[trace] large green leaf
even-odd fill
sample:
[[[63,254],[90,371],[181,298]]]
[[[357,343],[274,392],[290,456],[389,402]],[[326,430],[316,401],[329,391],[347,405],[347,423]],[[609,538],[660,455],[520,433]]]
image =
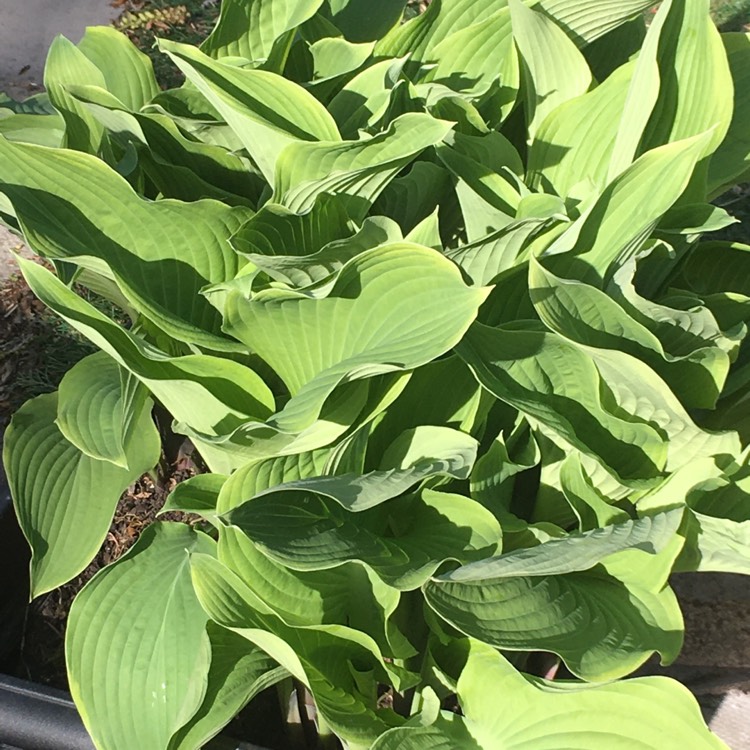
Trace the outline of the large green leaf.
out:
[[[365,634],[351,628],[339,625],[323,625],[295,628],[285,625],[233,572],[209,555],[193,554],[191,564],[194,585],[202,605],[212,620],[254,643],[309,688],[315,699],[318,711],[329,726],[341,737],[358,745],[368,745],[387,728],[401,723],[399,717],[389,710],[376,708],[374,698],[361,689],[360,673],[387,683],[396,682],[400,685],[401,671],[385,662],[377,644]]]
[[[269,60],[275,61],[282,48],[288,45],[287,33],[292,31],[313,16],[322,4],[321,0],[251,0],[228,0],[222,2],[220,16],[212,32],[201,45],[201,49],[213,58],[232,57],[242,57],[250,61],[265,62]]]
[[[354,236],[331,241],[315,253],[301,257],[297,255],[268,255],[247,254],[248,259],[270,277],[294,287],[300,288],[319,284],[341,270],[348,261],[367,250],[403,239],[400,227],[393,221],[384,217],[369,217],[364,220],[361,228]]]
[[[270,558],[294,570],[305,571],[328,570],[352,561],[360,561],[368,565],[389,585],[402,590],[412,590],[423,584],[447,558],[463,561],[482,559],[496,552],[501,545],[501,529],[494,517],[478,503],[462,496],[423,490],[420,494],[394,499],[386,509],[399,519],[396,531],[383,529],[383,516],[379,507],[352,515],[333,500],[310,494],[302,505],[298,492],[272,493],[247,502],[225,515],[227,520],[241,529]],[[279,517],[286,518],[283,527],[278,521]]]
[[[167,750],[193,750],[202,747],[236,716],[253,697],[285,678],[289,674],[263,651],[235,633],[210,621],[207,628],[210,645],[210,667],[207,677],[207,689],[198,712],[173,736]]]
[[[667,662],[675,659],[682,645],[682,618],[675,595],[665,583],[684,540],[676,534],[683,515],[682,508],[665,513],[548,541],[532,548],[512,551],[501,556],[472,563],[432,579],[424,588],[427,603],[442,617],[463,632],[496,647],[512,650],[543,650],[559,654],[573,673],[589,681],[615,679],[630,673],[657,650]]]
[[[579,530],[586,531],[606,527],[616,523],[620,524],[629,521],[627,512],[610,503],[594,486],[583,468],[580,458],[575,454],[571,454],[564,460],[560,470],[560,482],[562,490],[571,506],[579,521]]]
[[[338,474],[334,476],[316,476],[289,481],[260,493],[262,495],[293,490],[301,493],[301,498],[311,494],[333,499],[351,512],[361,512],[400,495],[416,484],[431,477],[450,477],[456,479],[467,479],[474,462],[478,446],[474,439],[458,431],[443,427],[425,425],[402,433],[390,446],[383,457],[378,470],[359,474]]]
[[[318,571],[294,571],[274,561],[262,553],[241,530],[233,526],[224,526],[221,530],[219,545],[219,560],[241,578],[252,592],[286,624],[295,627],[314,625],[347,625],[368,634],[389,657],[404,658],[414,655],[414,649],[399,638],[391,622],[391,618],[399,603],[400,593],[386,584],[370,569],[355,563],[348,563],[330,570]]]
[[[149,411],[151,402],[147,400],[148,392],[138,381],[128,382],[128,374],[122,371],[114,360],[105,353],[101,352],[85,358],[68,371],[60,384],[58,399],[57,425],[66,439],[91,458],[108,461],[123,468],[127,468],[127,450],[135,440],[141,440],[143,436],[135,432],[136,428],[141,428],[140,417],[144,411]]]
[[[274,180],[274,200],[297,212],[311,208],[320,193],[345,193],[350,196],[351,216],[361,217],[395,175],[425,149],[442,141],[453,125],[422,113],[412,113],[401,116],[392,122],[386,131],[367,139],[356,141],[309,143],[301,142],[291,143],[281,154],[276,163],[276,172]]]
[[[642,418],[632,416],[607,404],[601,388],[604,382],[593,361],[574,345],[555,335],[534,329],[494,329],[475,323],[457,348],[457,352],[468,364],[481,384],[497,397],[537,420],[582,452],[597,459],[622,481],[637,484],[656,479],[665,465],[667,445],[662,432]]]
[[[237,349],[237,345],[221,335],[219,314],[199,292],[205,285],[233,278],[240,264],[227,239],[249,215],[249,209],[227,207],[215,201],[201,201],[189,204],[167,200],[152,203],[139,196],[122,177],[94,157],[70,151],[15,144],[0,139],[0,188],[13,204],[29,245],[43,256],[58,259],[96,259],[94,270],[109,269],[133,306],[174,338],[220,350]]]
[[[315,93],[322,98],[327,98],[321,92],[327,91],[326,83],[332,84],[343,76],[354,73],[363,68],[373,52],[373,44],[369,43],[354,44],[340,37],[325,37],[315,42],[310,46],[309,51],[312,58],[312,80],[310,85]]]
[[[456,355],[435,360],[413,372],[403,391],[377,422],[368,438],[366,464],[368,468],[379,465],[396,436],[423,425],[432,425],[450,428],[474,435],[478,434],[478,429],[485,417],[486,404],[489,399],[484,397],[481,388],[466,365]]]
[[[159,437],[144,401],[134,418],[138,440],[130,441],[124,453],[129,468],[118,467],[109,461],[88,457],[65,438],[56,425],[58,398],[56,393],[40,396],[26,403],[14,416],[4,438],[3,458],[19,523],[32,549],[31,574],[31,596],[49,591],[73,578],[89,564],[106,537],[117,502],[124,489],[158,462],[160,454]],[[98,414],[100,420],[112,419],[110,414]]]
[[[129,109],[137,111],[147,104],[159,93],[160,89],[155,78],[150,58],[136,47],[126,35],[109,26],[88,27],[77,48],[101,71],[106,89]],[[72,77],[67,83],[79,85],[85,82]]]
[[[67,147],[94,154],[98,153],[102,145],[104,129],[90,113],[70,95],[66,88],[68,84],[76,83],[104,87],[105,81],[103,73],[71,42],[63,36],[57,36],[50,47],[45,65],[44,82],[51,102],[60,113],[65,123],[65,132],[63,144]]]
[[[582,261],[590,267],[589,275],[577,274],[580,281],[603,279],[614,265],[621,265],[631,257],[662,216],[680,197],[691,179],[695,166],[703,155],[710,134],[705,134],[665,145],[647,152],[611,182],[597,200],[545,251],[545,256],[569,251],[575,257],[569,262],[574,263]]]
[[[620,67],[602,83],[591,91],[562,104],[555,109],[541,122],[529,150],[526,179],[532,187],[555,191],[559,195],[585,198],[590,190],[602,191],[606,186],[620,118],[624,107],[634,66],[631,62]]]
[[[374,3],[369,0],[327,0],[327,5],[330,9],[331,17],[334,24],[343,33],[347,40],[355,42],[367,42],[379,39],[398,23],[402,16],[407,0],[384,0]]]
[[[640,146],[642,151],[709,132],[708,138],[704,141],[701,157],[711,154],[725,137],[732,118],[733,102],[733,82],[721,36],[709,15],[707,0],[687,0],[670,4],[659,39],[658,64],[659,94]]]
[[[691,336],[690,349],[673,347],[675,335],[667,337],[677,326],[671,326],[665,331],[664,342],[653,332],[643,325],[607,294],[593,286],[570,279],[564,279],[556,276],[540,262],[531,260],[529,282],[531,298],[540,317],[547,327],[573,341],[594,347],[625,352],[642,360],[660,374],[687,407],[710,408],[714,406],[722,389],[729,370],[730,360],[728,353],[715,345],[718,329],[703,337],[699,336],[697,331]],[[665,319],[665,310],[660,316],[662,323]],[[685,353],[671,354],[682,349]],[[674,313],[687,317],[687,313]]]
[[[245,422],[264,419],[272,413],[274,406],[273,394],[255,372],[233,361],[207,355],[188,355],[181,357],[169,357],[130,332],[120,327],[63,284],[48,271],[33,262],[19,259],[25,278],[37,296],[54,311],[139,379],[161,401],[177,420],[204,434],[223,435]]]
[[[234,291],[227,299],[225,328],[265,360],[282,378],[294,397],[276,419],[277,423],[298,431],[309,425],[330,393],[343,379],[361,378],[401,369],[410,369],[426,363],[446,352],[460,340],[487,294],[486,289],[466,287],[455,266],[434,250],[403,242],[395,243],[364,252],[347,263],[324,298],[316,298],[297,292],[272,289],[261,292],[249,300]],[[371,327],[375,315],[378,320],[377,328]]]
[[[750,105],[748,97],[743,95],[750,84],[750,36],[745,33],[727,33],[722,36],[734,85],[734,111],[729,129],[724,139],[711,159],[709,170],[708,187],[710,193],[717,194],[741,177],[750,167],[750,140],[745,125],[750,115],[748,109]]]
[[[534,7],[553,18],[556,24],[562,27],[578,46],[582,47],[601,37],[608,32],[637,17],[644,11],[654,5],[648,0],[539,0]]]
[[[68,91],[81,102],[125,149],[135,147],[138,164],[163,196],[192,201],[207,197],[222,200],[230,205],[255,206],[261,191],[260,179],[248,170],[247,161],[219,146],[209,143],[204,143],[180,129],[175,121],[163,114],[130,112],[119,102],[102,89],[89,86],[71,86]]]
[[[364,129],[381,118],[388,106],[391,92],[399,81],[404,60],[385,59],[375,63],[367,67],[348,82],[329,102],[327,108],[335,120],[344,139],[356,139],[358,131]]]
[[[701,715],[699,706],[690,692],[676,681],[661,677],[640,678],[617,683],[593,685],[559,681],[550,682],[517,672],[506,658],[486,644],[471,639],[456,646],[462,649],[463,668],[456,684],[463,718],[444,712],[432,726],[395,728],[387,732],[373,745],[372,750],[452,750],[459,747],[466,750],[520,750],[568,747],[578,750],[599,750],[603,748],[638,748],[642,750],[726,750],[726,745],[708,730]],[[670,717],[669,731],[664,730],[665,715]],[[502,696],[503,710],[497,708],[497,696]]]
[[[522,91],[524,99],[528,138],[532,143],[540,125],[548,114],[558,106],[586,92],[591,83],[591,72],[583,56],[558,25],[543,14],[529,8],[519,0],[509,0],[514,40],[520,56],[523,86]]]
[[[467,188],[497,213],[504,226],[516,215],[522,195],[517,175],[523,171],[521,159],[513,145],[500,132],[492,131],[486,135],[474,136],[457,133],[450,138],[449,143],[441,144],[437,150],[438,156],[445,165],[459,180],[458,196],[468,226],[466,191],[462,191],[461,187]],[[493,227],[479,227],[480,237],[488,234]],[[471,240],[476,232],[469,230]]]
[[[468,244],[445,250],[444,254],[458,264],[472,279],[478,285],[489,284],[501,274],[522,262],[528,255],[529,248],[534,241],[544,235],[548,229],[557,222],[553,217],[549,219],[523,219],[512,222],[500,230]]]
[[[62,117],[58,113],[48,114],[11,113],[3,109],[0,101],[0,136],[9,140],[57,148],[62,146],[64,137],[65,123]]]
[[[464,29],[458,30],[436,45],[433,54],[437,64],[428,71],[424,79],[442,84],[473,99],[481,99],[488,95],[492,96],[493,107],[501,109],[501,119],[508,114],[516,100],[520,81],[519,61],[513,43],[509,11],[506,6],[487,18]]]
[[[433,0],[425,12],[409,22],[393,29],[376,45],[376,53],[380,56],[398,57],[409,54],[412,61],[419,63],[435,60],[434,50],[437,45],[452,34],[484,20],[507,5],[507,0],[454,0],[450,2],[446,0]]]
[[[448,171],[431,162],[419,161],[414,164],[407,174],[395,178],[386,186],[373,206],[372,213],[383,214],[397,221],[405,235],[412,231],[419,223],[434,212],[451,191],[450,176]]]
[[[98,573],[77,597],[71,609],[66,638],[66,656],[71,692],[84,722],[99,750],[123,750],[127,748],[166,748],[173,734],[194,715],[203,701],[211,656],[209,640],[205,630],[207,619],[194,593],[190,575],[189,553],[212,553],[215,545],[209,537],[184,525],[157,523],[146,528],[135,546],[123,558]]]
[[[269,183],[274,184],[277,159],[286,146],[297,141],[341,141],[334,119],[313,96],[300,86],[287,79],[267,71],[244,69],[215,61],[192,46],[160,40],[160,48],[169,54],[188,79],[218,111],[233,130],[256,163]]]

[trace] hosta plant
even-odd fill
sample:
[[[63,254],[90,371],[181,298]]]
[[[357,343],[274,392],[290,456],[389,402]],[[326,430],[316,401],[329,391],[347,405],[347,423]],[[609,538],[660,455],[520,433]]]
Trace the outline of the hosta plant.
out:
[[[30,546],[33,597],[78,575],[97,553],[122,490],[160,461],[161,441],[151,410],[172,415],[172,433],[190,440],[207,471],[178,485],[164,507],[201,521],[155,523],[123,558],[96,574],[72,605],[66,647],[70,688],[99,750],[191,750],[201,747],[258,693],[277,684],[283,697],[291,680],[314,701],[320,742],[356,749],[720,748],[687,690],[667,677],[627,678],[655,653],[668,665],[681,651],[684,621],[668,578],[673,571],[750,572],[750,347],[750,247],[710,239],[734,219],[710,201],[743,179],[749,168],[750,42],[745,34],[719,34],[709,19],[709,0],[665,0],[646,28],[642,15],[652,0],[434,0],[422,15],[401,24],[405,0],[224,0],[218,26],[200,48],[163,41],[160,48],[186,76],[181,88],[160,92],[147,59],[113,29],[91,28],[78,46],[57,38],[45,70],[46,96],[4,106],[0,123],[0,212],[56,271],[21,260],[25,279],[41,300],[102,350],[72,368],[56,393],[30,400],[15,416],[5,438],[4,459],[19,520]],[[85,285],[123,309],[131,325],[119,326],[74,292],[73,283]]]

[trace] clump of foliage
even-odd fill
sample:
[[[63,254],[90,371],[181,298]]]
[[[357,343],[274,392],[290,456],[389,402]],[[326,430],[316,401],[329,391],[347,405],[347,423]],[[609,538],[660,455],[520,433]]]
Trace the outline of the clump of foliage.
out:
[[[353,749],[481,748],[637,746],[656,750],[718,748],[688,691],[668,678],[625,679],[656,652],[666,664],[679,655],[683,620],[668,579],[671,571],[750,571],[749,392],[750,247],[705,238],[734,219],[709,201],[746,177],[750,152],[746,132],[750,43],[743,33],[720,35],[710,20],[708,0],[666,0],[645,30],[643,0],[433,0],[425,13],[401,25],[405,0],[225,0],[218,24],[201,48],[161,41],[161,48],[187,77],[182,87],[160,93],[148,60],[113,29],[91,29],[77,47],[59,38],[51,49],[45,77],[51,108],[37,115],[9,115],[0,142],[0,210],[58,273],[22,260],[23,273],[37,297],[102,350],[72,368],[56,393],[35,398],[19,410],[6,437],[4,459],[19,520],[32,549],[32,589],[35,597],[78,574],[102,544],[120,491],[157,464],[161,444],[150,412],[155,401],[174,417],[173,430],[191,440],[211,471],[177,485],[165,507],[202,516],[207,532],[174,522],[152,525],[127,555],[95,576],[73,603],[66,647],[71,691],[98,749],[198,749],[259,691],[292,678],[315,699],[319,736]],[[132,325],[120,326],[72,291],[73,282],[92,288],[128,313]],[[541,652],[559,656],[571,679],[534,676],[534,657]]]

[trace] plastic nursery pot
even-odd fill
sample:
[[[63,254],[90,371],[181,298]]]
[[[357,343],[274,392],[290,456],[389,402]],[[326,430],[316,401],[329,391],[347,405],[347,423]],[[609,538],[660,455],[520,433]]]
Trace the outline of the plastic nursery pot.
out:
[[[0,675],[0,750],[96,750],[85,728],[69,695],[64,692],[2,675]],[[207,744],[205,750],[268,750],[260,746],[219,736]]]
[[[6,676],[0,676],[0,749],[13,750],[94,750],[94,746],[87,733],[72,701],[66,693]]]

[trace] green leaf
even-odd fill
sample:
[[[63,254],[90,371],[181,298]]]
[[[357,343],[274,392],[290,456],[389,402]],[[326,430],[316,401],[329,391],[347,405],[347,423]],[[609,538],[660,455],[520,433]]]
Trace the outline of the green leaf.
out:
[[[71,83],[92,85],[105,88],[104,74],[74,44],[59,34],[50,47],[45,65],[44,84],[52,103],[60,113],[65,123],[65,133],[63,144],[66,147],[94,154],[98,153],[102,145],[104,130],[94,117],[70,95],[66,88]]]
[[[216,525],[218,497],[228,477],[220,474],[205,473],[194,476],[178,483],[168,496],[158,515],[176,511],[196,514]]]
[[[621,351],[588,349],[590,356],[620,409],[624,412],[633,414],[636,418],[646,420],[668,438],[666,471],[674,471],[684,465],[701,457],[725,454],[736,455],[740,452],[740,442],[737,434],[731,431],[714,433],[705,431],[697,426],[689,414],[657,374],[641,361]]]
[[[96,26],[88,27],[77,48],[102,72],[104,80],[104,88],[131,110],[137,111],[147,104],[159,93],[160,89],[155,78],[150,58],[136,47],[126,35],[109,26]],[[83,84],[83,80],[71,78],[70,84]]]
[[[740,522],[693,511],[689,512],[686,533],[686,544],[683,554],[678,561],[676,571],[695,571],[729,573],[750,575],[750,517]]]
[[[485,19],[466,28],[458,30],[436,45],[432,54],[437,64],[427,72],[423,79],[446,85],[452,90],[474,99],[486,100],[487,95],[492,97],[492,107],[500,110],[500,120],[507,116],[515,103],[520,83],[520,73],[519,62],[513,42],[509,11],[506,6]]]
[[[368,0],[327,0],[327,4],[330,9],[332,20],[336,27],[341,30],[347,40],[355,42],[369,42],[377,40],[384,36],[390,29],[397,25],[402,16],[407,0],[382,0],[377,3],[373,3]]]
[[[576,43],[579,47],[583,47],[610,31],[639,16],[654,4],[647,0],[539,0],[535,8],[550,16]]]
[[[57,114],[13,114],[6,116],[0,108],[0,136],[10,141],[28,143],[55,148],[61,147],[63,143],[65,124],[61,116]]]
[[[750,100],[741,93],[747,91],[750,83],[750,35],[743,33],[727,33],[720,35],[723,41],[734,86],[734,110],[727,134],[712,157],[709,166],[708,189],[710,194],[715,195],[721,193],[735,181],[739,181],[744,173],[750,168],[750,138],[744,125],[750,116]]]
[[[246,639],[227,629],[209,621],[207,628],[211,652],[210,666],[207,677],[207,689],[199,710],[172,738],[167,750],[191,750],[202,747],[239,713],[252,698],[287,677],[288,673],[264,652]]]
[[[560,105],[586,92],[591,84],[591,73],[585,58],[557,24],[544,15],[529,8],[519,0],[508,0],[513,30],[513,37],[521,59],[522,89],[524,100],[529,143],[534,141],[539,126],[547,115]]]
[[[547,327],[571,340],[588,346],[625,352],[643,361],[655,370],[688,408],[713,408],[720,394],[729,371],[730,361],[728,353],[717,346],[715,341],[722,335],[716,325],[703,336],[696,330],[682,336],[687,346],[675,346],[679,328],[665,323],[669,318],[667,309],[659,310],[658,320],[663,324],[652,331],[607,294],[591,285],[555,276],[543,263],[531,259],[529,276],[530,296],[537,312]],[[621,273],[615,276],[621,294],[626,294],[622,280],[636,269],[632,263],[629,274]],[[674,311],[674,316],[688,317],[688,313]]]
[[[651,555],[656,555],[669,545],[676,534],[683,517],[683,510],[679,508],[636,520],[628,519],[621,523],[578,533],[571,533],[560,539],[554,539],[535,547],[515,550],[497,557],[492,557],[464,565],[452,571],[433,578],[433,583],[469,583],[488,582],[508,578],[559,575],[587,571],[611,555],[635,549]]]
[[[414,164],[407,174],[394,178],[383,190],[373,206],[372,213],[385,215],[397,221],[405,236],[415,228],[417,224],[435,211],[442,202],[451,188],[449,171],[429,162],[419,161]]]
[[[113,750],[126,747],[166,748],[173,734],[197,712],[204,698],[210,659],[210,648],[205,629],[207,620],[193,590],[190,575],[189,552],[213,553],[214,544],[209,537],[184,525],[156,523],[146,528],[135,546],[122,558],[96,575],[76,598],[71,609],[66,638],[66,655],[71,692],[88,731],[100,750]]]
[[[404,63],[403,59],[386,59],[372,64],[352,78],[328,103],[327,108],[335,120],[343,138],[347,140],[356,139],[359,130],[364,129],[379,120],[387,109],[391,92],[399,80]]]
[[[43,256],[58,259],[74,258],[85,266],[82,256],[96,260],[95,270],[109,268],[132,306],[176,339],[220,350],[233,350],[239,347],[220,333],[221,321],[219,314],[199,292],[204,286],[234,277],[239,262],[227,239],[248,216],[248,209],[226,207],[212,200],[187,204],[168,200],[149,202],[140,197],[122,177],[94,157],[70,151],[15,144],[0,139],[0,189],[11,200],[30,246]]]
[[[399,636],[390,620],[400,602],[400,593],[384,583],[370,569],[355,563],[347,563],[331,570],[319,571],[294,571],[270,559],[237,527],[225,526],[221,529],[219,545],[219,560],[241,578],[251,591],[287,625],[297,627],[316,625],[347,625],[368,634],[388,656],[402,658],[414,656],[414,649]]]
[[[57,425],[65,438],[85,454],[92,458],[110,462],[127,470],[127,448],[131,447],[134,440],[143,438],[134,431],[140,424],[142,412],[149,413],[151,405],[147,391],[137,381],[130,387],[125,387],[127,376],[107,354],[100,352],[83,359],[67,372],[59,387]]]
[[[580,458],[575,454],[571,454],[564,460],[560,470],[560,480],[561,488],[565,496],[579,520],[579,531],[586,531],[628,522],[629,518],[627,512],[611,504],[593,485],[582,466]]]
[[[367,441],[367,467],[378,466],[396,436],[422,425],[432,425],[451,428],[470,434],[477,434],[479,425],[484,418],[484,401],[480,387],[469,369],[459,357],[452,355],[431,362],[415,370],[399,396],[376,423]]]
[[[634,63],[628,63],[619,68],[597,87],[558,106],[541,122],[529,150],[526,179],[531,187],[555,191],[558,195],[586,198],[590,190],[600,192],[606,187],[618,129],[633,73]]]
[[[702,296],[720,293],[731,293],[750,298],[750,245],[722,241],[700,242],[690,254],[682,271],[682,275],[689,288]]]
[[[643,151],[708,132],[709,136],[704,140],[701,158],[711,154],[725,137],[732,118],[733,102],[733,82],[721,36],[709,15],[704,0],[689,0],[670,4],[659,39],[658,64],[659,94],[639,148]]]
[[[424,113],[410,113],[393,120],[387,130],[371,138],[358,141],[310,143],[299,142],[290,144],[279,157],[276,163],[273,200],[296,212],[301,212],[312,207],[317,196],[323,193],[345,193],[351,197],[348,203],[352,206],[350,213],[355,219],[364,215],[392,177],[424,150],[442,141],[453,125],[439,120]]]
[[[170,357],[148,345],[140,338],[120,327],[64,285],[47,270],[30,261],[18,259],[27,283],[44,303],[139,379],[179,422],[185,423],[204,434],[223,435],[248,421],[266,419],[274,410],[273,395],[257,374],[236,362],[207,355],[188,355],[181,357]]]
[[[344,207],[343,199],[323,193],[308,211],[296,213],[281,205],[269,202],[264,205],[261,210],[248,220],[232,238],[232,245],[240,254],[257,256],[261,255],[268,256],[280,255],[301,257],[314,254],[331,242],[349,237],[355,233],[355,227]]]
[[[173,120],[162,114],[129,113],[123,105],[102,90],[95,87],[71,86],[68,91],[80,102],[85,103],[86,107],[124,148],[135,147],[139,165],[163,196],[193,201],[208,197],[222,200],[230,205],[255,206],[260,193],[260,178],[248,171],[247,162],[220,146],[202,142],[182,131]]]
[[[545,251],[544,256],[567,252],[577,257],[570,262],[584,261],[592,269],[587,273],[595,281],[605,277],[612,267],[622,265],[633,255],[664,213],[678,200],[689,183],[698,160],[702,157],[710,134],[705,134],[665,145],[647,152],[611,182],[597,200]],[[589,277],[579,273],[578,280],[587,281]]]
[[[333,118],[317,100],[300,86],[278,75],[266,71],[243,69],[216,61],[191,46],[160,39],[160,48],[167,53],[188,79],[218,111],[235,133],[258,166],[269,183],[274,186],[277,159],[286,146],[297,141],[341,141]]]
[[[656,650],[662,654],[666,663],[675,659],[682,645],[682,619],[675,595],[665,583],[684,540],[676,535],[684,510],[678,510],[547,541],[533,548],[512,551],[501,556],[472,563],[432,579],[424,588],[427,603],[443,618],[463,632],[498,648],[513,650],[543,650],[559,654],[573,673],[589,681],[616,679],[634,671]]]
[[[479,2],[475,0],[433,0],[425,12],[405,24],[395,27],[379,41],[376,47],[376,56],[400,57],[409,53],[411,61],[416,64],[436,61],[435,47],[450,35],[486,19],[506,5],[505,0],[491,0]]]
[[[359,672],[384,682],[398,681],[398,670],[384,662],[376,643],[363,633],[341,625],[308,626],[303,628],[291,628],[278,619],[233,572],[209,555],[193,554],[191,561],[192,575],[198,598],[211,619],[255,644],[311,690],[320,715],[339,736],[358,745],[368,745],[390,726],[398,725],[401,721],[392,711],[375,708],[375,701],[363,693],[358,682]]]
[[[492,283],[500,274],[520,264],[528,255],[529,249],[534,240],[543,236],[549,228],[556,223],[555,219],[531,219],[513,221],[503,228],[476,241],[451,249],[445,249],[444,254],[459,265],[478,286]]]
[[[509,512],[517,474],[539,465],[541,457],[539,446],[525,418],[519,415],[514,424],[499,434],[492,442],[487,450],[475,463],[470,479],[470,493],[472,497],[490,509],[496,517],[504,521]]]
[[[403,497],[391,501],[389,511],[398,522],[397,533],[383,531],[381,508],[351,514],[334,501],[317,495],[309,495],[303,505],[297,492],[278,492],[259,497],[243,504],[226,515],[228,522],[239,527],[271,559],[294,570],[303,571],[328,570],[352,561],[360,561],[371,567],[384,582],[400,590],[415,590],[428,579],[446,558],[464,561],[484,558],[496,552],[501,544],[501,527],[491,514],[479,504],[463,496],[424,490],[418,495]],[[286,520],[282,526],[278,520],[281,516]]]
[[[370,43],[355,44],[339,37],[326,37],[313,43],[309,48],[313,64],[313,72],[311,85],[315,86],[326,81],[332,81],[362,68],[372,54],[374,44]]]
[[[213,58],[232,57],[241,57],[251,61],[263,62],[276,59],[280,52],[279,47],[284,47],[288,44],[287,33],[295,29],[313,16],[322,4],[322,0],[252,0],[227,0],[222,2],[219,18],[212,32],[201,45],[201,50]]]
[[[4,439],[3,458],[19,523],[32,549],[31,576],[31,595],[35,597],[66,582],[86,568],[106,537],[116,505],[124,489],[158,462],[160,453],[159,436],[144,402],[137,414],[134,429],[139,438],[128,445],[125,452],[128,468],[121,468],[108,461],[98,460],[85,455],[62,435],[56,424],[58,396],[54,393],[40,396],[27,402],[13,417]],[[99,414],[100,419],[106,420],[110,416]]]
[[[480,383],[495,396],[537,420],[580,451],[597,459],[622,482],[637,485],[658,478],[666,460],[667,446],[661,431],[642,420],[610,408],[602,397],[601,387],[605,382],[590,358],[576,347],[553,334],[531,329],[494,329],[474,323],[457,348],[457,352],[471,368]]]
[[[639,678],[618,683],[595,685],[559,681],[551,682],[517,672],[506,658],[494,649],[476,640],[457,643],[463,651],[464,666],[458,679],[457,690],[463,718],[444,711],[433,726],[396,728],[387,732],[372,746],[372,750],[451,750],[458,747],[468,750],[524,750],[528,748],[559,747],[561,742],[580,750],[598,750],[605,747],[637,747],[642,750],[680,750],[687,747],[697,750],[726,750],[726,745],[707,729],[695,699],[686,688],[674,680],[662,677]],[[670,716],[670,732],[664,732],[664,715]],[[497,711],[497,695],[503,695],[503,711]]]
[[[446,427],[420,426],[402,433],[389,447],[382,459],[379,470],[361,474],[339,474],[335,476],[302,478],[287,482],[262,492],[260,496],[278,492],[296,491],[301,493],[300,497],[306,497],[310,493],[335,500],[348,511],[361,512],[400,495],[416,484],[431,477],[450,477],[456,479],[467,479],[476,456],[477,442],[469,436]]]
[[[225,328],[266,361],[284,381],[293,397],[277,418],[277,426],[286,425],[294,432],[310,424],[333,389],[344,379],[360,378],[420,366],[443,354],[458,342],[472,320],[487,291],[480,288],[469,288],[464,284],[456,267],[434,250],[401,242],[366,251],[348,262],[339,273],[333,285],[323,298],[310,297],[298,292],[268,289],[248,300],[235,291],[228,296]],[[378,327],[373,331],[371,324],[373,314],[378,316]]]
[[[365,251],[403,239],[399,226],[393,221],[384,217],[370,217],[365,219],[359,232],[351,237],[331,241],[315,253],[301,257],[297,255],[275,255],[271,256],[248,254],[248,259],[272,278],[298,288],[319,284],[341,270],[348,261]]]
[[[323,475],[330,455],[330,448],[283,456],[276,456],[247,463],[231,475],[221,490],[217,500],[217,510],[221,513],[225,513],[270,488],[306,477]]]
[[[437,154],[446,167],[473,192],[502,216],[507,216],[506,224],[515,216],[522,197],[516,175],[521,174],[523,170],[521,159],[512,144],[500,132],[492,131],[485,136],[468,136],[457,132],[452,138],[449,144],[440,145],[437,149]],[[459,191],[458,195],[465,215],[464,194]],[[483,236],[489,233],[490,229],[486,228],[480,235]]]

